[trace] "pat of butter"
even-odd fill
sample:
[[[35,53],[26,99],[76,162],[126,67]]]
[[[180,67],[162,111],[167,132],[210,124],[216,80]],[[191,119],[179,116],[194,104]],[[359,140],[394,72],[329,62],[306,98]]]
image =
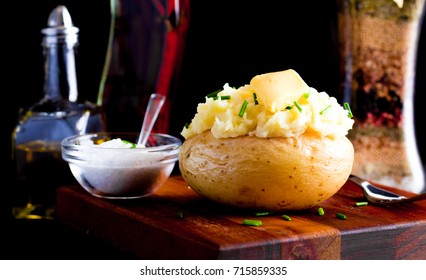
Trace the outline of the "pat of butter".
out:
[[[250,85],[256,93],[258,101],[264,105],[271,112],[275,112],[283,110],[288,106],[294,106],[294,101],[298,101],[304,94],[309,92],[309,87],[300,76],[297,72],[292,69],[283,71],[274,72],[258,75],[252,78]]]

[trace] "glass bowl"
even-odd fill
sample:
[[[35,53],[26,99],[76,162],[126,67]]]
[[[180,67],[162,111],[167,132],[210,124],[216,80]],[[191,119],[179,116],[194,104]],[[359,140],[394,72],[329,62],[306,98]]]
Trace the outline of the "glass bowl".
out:
[[[113,199],[130,199],[139,198],[151,195],[163,185],[170,175],[179,156],[181,145],[181,140],[171,135],[152,133],[149,137],[146,146],[133,148],[118,146],[111,147],[98,145],[104,142],[115,139],[135,143],[140,133],[119,133],[103,132],[72,136],[64,139],[61,144],[62,150],[62,157],[69,165],[71,172],[82,187],[91,194],[98,197]]]

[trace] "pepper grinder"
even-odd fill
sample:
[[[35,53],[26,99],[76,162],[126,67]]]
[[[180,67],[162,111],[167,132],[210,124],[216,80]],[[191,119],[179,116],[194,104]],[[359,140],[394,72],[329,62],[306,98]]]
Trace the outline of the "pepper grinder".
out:
[[[65,6],[59,5],[51,12],[48,18],[48,26],[40,31],[43,35],[42,44],[43,49],[45,78],[44,83],[44,97],[37,103],[25,110],[21,109],[17,125],[12,134],[13,145],[12,149],[17,175],[14,203],[12,210],[13,216],[18,219],[54,219],[55,203],[56,190],[59,186],[73,183],[75,181],[68,166],[61,156],[61,142],[65,137],[92,132],[104,131],[104,127],[100,108],[90,102],[78,103],[78,96],[77,79],[75,63],[75,51],[78,44],[78,35],[79,29],[73,25],[70,14]]]

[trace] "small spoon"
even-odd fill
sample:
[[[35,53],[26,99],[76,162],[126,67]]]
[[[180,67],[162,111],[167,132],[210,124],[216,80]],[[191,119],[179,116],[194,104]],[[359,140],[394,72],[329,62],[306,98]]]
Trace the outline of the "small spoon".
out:
[[[141,130],[137,143],[137,145],[144,148],[148,139],[154,124],[165,101],[165,96],[156,93],[152,93],[149,99],[147,107],[145,113]]]
[[[410,197],[405,197],[377,187],[365,180],[358,177],[354,175],[350,175],[349,180],[353,182],[357,185],[362,188],[365,196],[368,201],[374,204],[383,205],[391,205],[407,203],[426,199],[426,193],[421,194]]]

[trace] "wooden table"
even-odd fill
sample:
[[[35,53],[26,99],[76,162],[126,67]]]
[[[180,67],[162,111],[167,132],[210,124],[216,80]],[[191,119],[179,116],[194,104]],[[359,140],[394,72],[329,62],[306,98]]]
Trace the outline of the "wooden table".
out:
[[[101,199],[92,196],[79,186],[60,187],[57,194],[57,220],[63,223],[109,243],[141,259],[333,259],[426,259],[426,201],[399,206],[385,207],[370,205],[358,207],[354,206],[355,202],[364,200],[362,190],[351,182],[347,182],[338,193],[318,206],[325,210],[325,216],[318,215],[317,207],[303,211],[280,213],[261,217],[255,216],[254,212],[234,209],[208,201],[189,189],[180,176],[172,176],[155,195],[141,199],[122,201]],[[263,225],[258,227],[242,225],[244,219],[262,220]],[[336,213],[344,213],[347,218],[343,220],[336,217]],[[281,213],[291,216],[291,222],[282,218]],[[183,218],[179,218],[179,211],[183,211]],[[407,192],[397,191],[406,196]]]

